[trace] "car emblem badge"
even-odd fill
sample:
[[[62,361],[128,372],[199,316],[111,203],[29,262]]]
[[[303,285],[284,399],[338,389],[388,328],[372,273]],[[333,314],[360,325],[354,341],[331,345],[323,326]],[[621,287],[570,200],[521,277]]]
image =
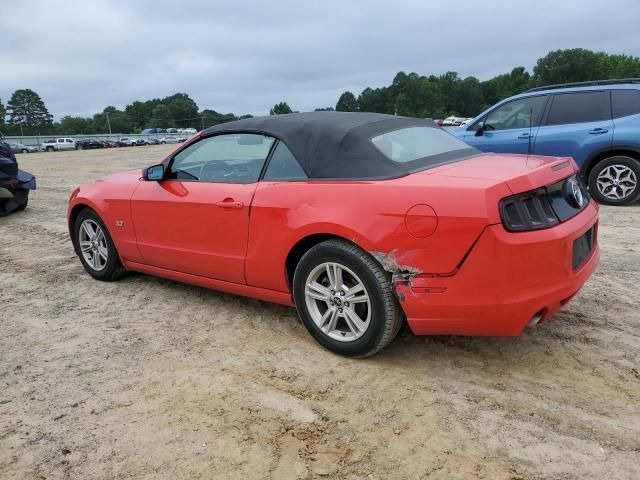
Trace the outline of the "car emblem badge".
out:
[[[585,199],[582,191],[578,182],[575,178],[570,178],[565,185],[565,196],[567,200],[570,204],[576,208],[582,208],[584,204]]]

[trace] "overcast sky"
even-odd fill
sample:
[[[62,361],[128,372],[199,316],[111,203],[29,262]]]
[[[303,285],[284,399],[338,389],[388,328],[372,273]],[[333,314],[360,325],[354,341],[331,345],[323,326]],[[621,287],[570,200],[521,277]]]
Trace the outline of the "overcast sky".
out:
[[[360,0],[285,1],[141,0],[17,0],[5,1],[0,13],[0,97],[5,105],[14,89],[31,88],[40,94],[56,119],[64,115],[92,115],[110,104],[122,109],[128,103],[185,91],[203,108],[210,108],[223,113],[265,115],[276,102],[286,100],[293,109],[302,111],[335,105],[340,92],[351,89],[356,95],[366,87],[387,85],[398,71],[438,74],[451,70],[483,80],[522,64],[530,70],[537,59],[553,49],[581,47],[599,51],[640,56],[640,0],[539,0],[535,2],[484,0]]]

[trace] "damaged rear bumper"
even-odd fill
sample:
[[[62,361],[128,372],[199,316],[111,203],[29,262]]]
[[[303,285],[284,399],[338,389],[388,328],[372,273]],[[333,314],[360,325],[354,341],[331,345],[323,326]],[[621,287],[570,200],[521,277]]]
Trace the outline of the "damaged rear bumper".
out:
[[[570,220],[550,229],[519,233],[509,233],[500,225],[493,225],[486,228],[458,270],[449,275],[430,275],[422,273],[394,276],[394,286],[410,327],[416,335],[444,334],[490,336],[518,336],[527,324],[536,324],[544,321],[559,311],[578,291],[595,270],[599,260],[597,237],[597,207],[592,203],[582,212]],[[586,233],[593,229],[593,246],[585,261],[575,270],[572,264],[574,241]]]

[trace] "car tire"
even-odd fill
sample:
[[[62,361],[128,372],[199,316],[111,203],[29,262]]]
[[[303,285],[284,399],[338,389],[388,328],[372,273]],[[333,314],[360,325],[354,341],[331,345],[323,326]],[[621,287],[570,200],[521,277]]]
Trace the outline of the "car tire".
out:
[[[339,239],[331,239],[315,245],[304,254],[296,267],[293,280],[294,301],[299,315],[308,332],[324,347],[338,354],[351,357],[365,357],[375,354],[394,339],[404,321],[404,317],[392,288],[391,277],[373,257],[352,243]],[[338,282],[333,281],[332,277],[343,279]],[[336,267],[341,271],[336,274]]]
[[[103,281],[113,281],[122,278],[127,272],[120,262],[119,255],[108,231],[102,220],[93,210],[86,208],[79,213],[75,219],[73,231],[73,243],[77,254],[86,271],[94,278]],[[82,251],[83,247],[89,249],[86,253]],[[91,238],[91,231],[95,236]]]
[[[53,152],[54,150],[54,148],[52,147],[46,147],[46,151],[49,152]]]
[[[605,159],[597,163],[590,172],[588,180],[589,189],[592,196],[598,203],[617,206],[622,205],[627,205],[633,203],[640,198],[640,162],[634,158],[616,155]]]
[[[30,152],[26,149],[23,149],[22,148],[21,153],[26,154],[24,153],[28,153]]]

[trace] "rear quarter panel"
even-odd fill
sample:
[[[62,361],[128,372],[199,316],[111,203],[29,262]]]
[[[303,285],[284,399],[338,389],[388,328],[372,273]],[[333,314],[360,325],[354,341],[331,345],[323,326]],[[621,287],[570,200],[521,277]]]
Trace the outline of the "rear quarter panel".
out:
[[[461,260],[488,224],[500,222],[497,207],[498,199],[511,194],[506,185],[477,179],[434,177],[427,175],[410,175],[400,179],[381,181],[353,181],[259,182],[252,205],[248,248],[245,271],[248,284],[280,291],[289,291],[285,265],[287,256],[296,243],[308,236],[316,234],[329,234],[345,238],[381,259],[380,254],[402,269],[427,273],[446,273],[454,271]],[[424,204],[431,206],[438,214],[436,231],[429,238],[416,238],[407,231],[405,224],[405,214],[413,205]]]

